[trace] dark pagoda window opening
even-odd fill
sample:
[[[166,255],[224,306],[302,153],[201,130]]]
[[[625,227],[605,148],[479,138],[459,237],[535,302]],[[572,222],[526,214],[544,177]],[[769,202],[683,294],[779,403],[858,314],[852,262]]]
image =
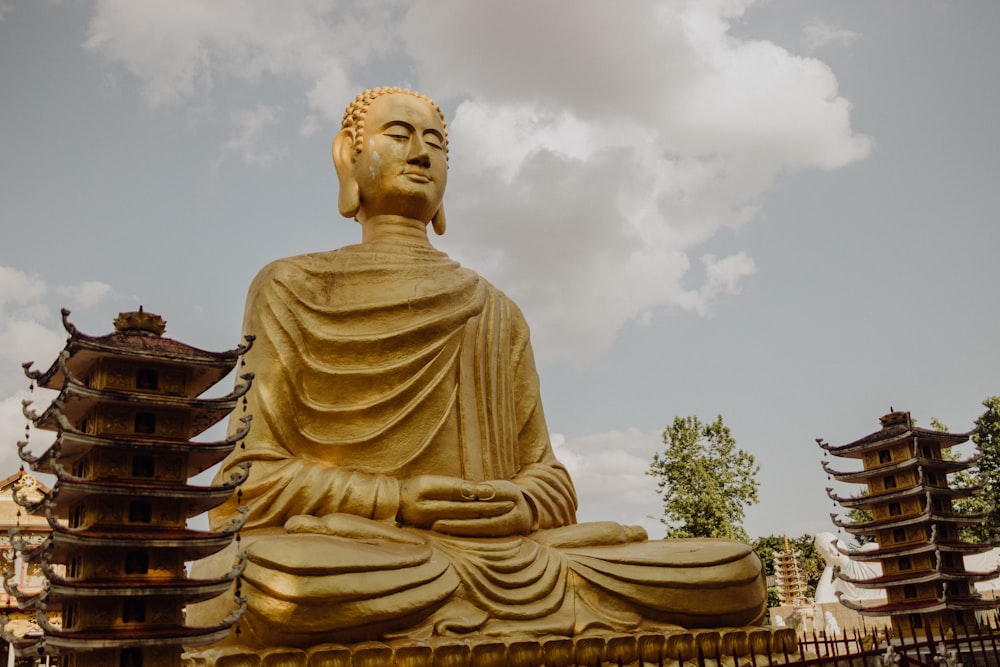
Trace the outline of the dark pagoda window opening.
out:
[[[144,574],[148,573],[148,554],[143,551],[130,551],[126,553],[125,562],[125,574]]]
[[[119,667],[143,667],[143,660],[142,649],[137,647],[133,647],[122,650],[119,663]]]
[[[931,448],[926,445],[921,445],[919,449],[921,456],[925,458],[932,458]]]
[[[72,474],[77,477],[85,477],[87,469],[85,461],[81,460],[74,463],[72,470]]]
[[[135,523],[150,523],[152,520],[152,510],[150,501],[138,500],[129,502],[129,521]]]
[[[144,390],[158,390],[158,372],[153,369],[141,368],[137,370],[136,379],[136,388]]]
[[[139,599],[128,599],[123,602],[122,613],[122,621],[126,623],[132,622],[141,623],[145,622],[146,614],[145,600]]]
[[[937,485],[937,475],[933,472],[925,472],[925,478],[928,484],[933,485]]]
[[[955,611],[955,623],[965,625],[964,615],[964,611]]]
[[[899,570],[908,570],[912,569],[911,561],[909,557],[904,556],[899,558]]]
[[[891,461],[891,451],[887,449],[879,451],[879,463],[886,463]]]
[[[150,478],[154,476],[155,467],[153,457],[146,455],[135,455],[132,461],[132,477]]]
[[[903,588],[904,594],[904,598],[910,599],[912,598],[916,598],[917,594],[915,585],[905,585]]]
[[[76,604],[68,604],[64,607],[63,614],[63,628],[68,629],[73,627],[75,623],[76,608]]]
[[[154,413],[140,412],[136,412],[134,419],[134,432],[144,434],[152,434],[155,432],[156,420]]]
[[[68,570],[68,576],[71,578],[77,578],[80,574],[80,566],[81,562],[79,557],[75,557],[70,560]]]
[[[83,507],[80,505],[75,505],[72,509],[70,513],[70,528],[77,528],[81,526],[83,521]]]
[[[906,534],[904,529],[895,529],[893,532],[893,541],[897,543],[906,542]]]
[[[90,424],[89,419],[84,418],[81,423],[80,430],[85,433],[90,433],[89,426]]]
[[[884,489],[891,489],[897,486],[896,480],[894,476],[888,476],[884,478]]]
[[[914,630],[920,629],[922,626],[922,617],[918,614],[910,614],[909,617],[910,627]]]
[[[901,515],[901,507],[899,503],[890,503],[888,507],[890,516]]]

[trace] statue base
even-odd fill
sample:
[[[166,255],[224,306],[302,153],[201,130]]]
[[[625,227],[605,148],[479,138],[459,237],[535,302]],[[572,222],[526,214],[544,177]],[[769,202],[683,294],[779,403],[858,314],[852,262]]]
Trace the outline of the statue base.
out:
[[[218,647],[184,654],[184,667],[458,667],[600,667],[605,664],[682,666],[689,662],[698,664],[749,664],[763,665],[796,662],[799,658],[795,631],[789,628],[747,627],[704,630],[682,630],[667,633],[607,634],[590,634],[573,637],[502,637],[436,638],[424,641],[402,639],[385,642],[370,641],[351,645],[323,644],[306,649],[277,647],[260,650],[237,646]]]

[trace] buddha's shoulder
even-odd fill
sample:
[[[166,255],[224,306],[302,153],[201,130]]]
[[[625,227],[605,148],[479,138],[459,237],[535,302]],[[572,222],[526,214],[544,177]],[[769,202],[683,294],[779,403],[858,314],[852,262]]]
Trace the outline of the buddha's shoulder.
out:
[[[310,253],[274,260],[261,269],[254,280],[254,284],[261,285],[276,281],[294,281],[322,272],[329,272],[348,259],[352,253],[353,245],[338,249],[321,252]]]

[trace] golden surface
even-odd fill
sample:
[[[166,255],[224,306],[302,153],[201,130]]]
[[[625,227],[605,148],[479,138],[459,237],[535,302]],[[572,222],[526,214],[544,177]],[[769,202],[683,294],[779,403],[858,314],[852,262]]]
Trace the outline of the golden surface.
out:
[[[332,148],[340,186],[339,210],[362,224],[361,244],[276,261],[262,270],[249,290],[243,331],[257,337],[246,361],[255,378],[247,403],[255,422],[248,438],[224,463],[219,480],[241,461],[254,464],[241,498],[251,509],[243,540],[250,556],[241,587],[249,602],[237,642],[258,648],[459,636],[577,636],[588,633],[754,625],[765,610],[765,587],[759,560],[746,544],[717,540],[648,541],[643,529],[610,523],[576,524],[576,493],[567,471],[552,455],[526,323],[517,306],[488,282],[429,245],[427,225],[444,232],[443,197],[448,173],[445,123],[433,102],[410,92],[378,89],[364,93],[350,106]],[[194,607],[188,623],[209,624],[222,615],[211,607]],[[215,528],[228,523],[238,503],[236,498],[210,515]]]

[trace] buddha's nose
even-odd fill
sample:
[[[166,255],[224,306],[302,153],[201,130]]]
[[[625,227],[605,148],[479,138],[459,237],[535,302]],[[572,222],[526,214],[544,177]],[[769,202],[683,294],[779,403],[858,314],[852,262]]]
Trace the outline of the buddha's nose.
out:
[[[411,143],[410,153],[407,160],[408,163],[426,168],[430,166],[430,156],[425,142],[418,137],[414,137]]]

